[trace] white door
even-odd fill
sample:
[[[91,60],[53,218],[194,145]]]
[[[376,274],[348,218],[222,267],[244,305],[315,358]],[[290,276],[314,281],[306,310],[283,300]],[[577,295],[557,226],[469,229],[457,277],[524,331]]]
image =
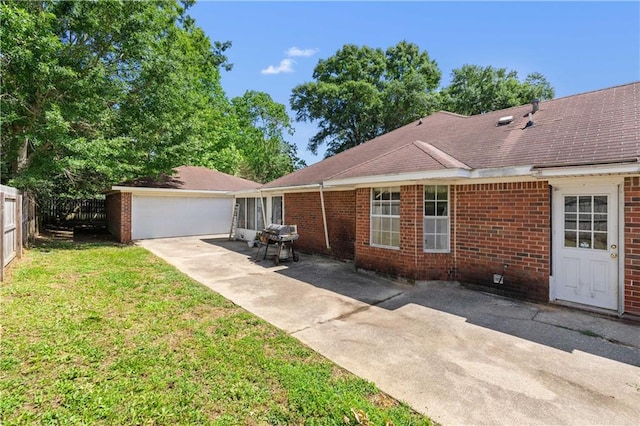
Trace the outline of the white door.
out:
[[[132,201],[132,240],[142,239],[229,233],[231,223],[232,205],[232,198],[183,197],[167,196],[142,196],[134,195]]]
[[[583,185],[572,187],[562,187],[554,191],[553,207],[554,211],[553,223],[554,253],[552,298],[613,310],[618,308],[619,271],[618,260],[618,185]]]

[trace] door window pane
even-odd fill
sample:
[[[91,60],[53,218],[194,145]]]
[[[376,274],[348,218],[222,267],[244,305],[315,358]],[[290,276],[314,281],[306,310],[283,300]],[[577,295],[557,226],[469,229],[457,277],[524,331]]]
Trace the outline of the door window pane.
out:
[[[565,208],[564,215],[565,247],[573,247],[581,249],[586,249],[607,250],[608,230],[608,197],[605,195],[581,195],[579,196],[565,196],[564,201]],[[575,214],[577,210],[580,214]]]
[[[590,196],[580,196],[579,198],[578,196],[579,204],[579,212],[592,212],[592,197]]]
[[[607,213],[607,197],[605,196],[594,196],[593,205],[594,203],[594,212],[597,213]]]
[[[579,221],[580,219],[579,225],[579,229],[582,230],[591,230],[591,226],[592,216],[589,214],[580,214],[579,217],[580,215]]]
[[[608,243],[607,242],[607,233],[603,233],[597,232],[595,233],[594,234],[594,249],[605,250],[607,250]]]
[[[607,215],[599,214],[594,214],[594,230],[597,231],[602,231],[606,232],[607,230]]]

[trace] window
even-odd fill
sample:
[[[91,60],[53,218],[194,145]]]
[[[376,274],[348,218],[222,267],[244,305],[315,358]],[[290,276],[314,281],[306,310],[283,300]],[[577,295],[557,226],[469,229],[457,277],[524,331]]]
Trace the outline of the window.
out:
[[[565,235],[564,242],[564,247],[599,250],[607,250],[608,246],[608,197],[605,195],[582,195],[578,196],[564,196],[564,218],[565,222],[564,231]]]
[[[266,228],[266,226],[264,223],[263,207],[266,207],[266,202],[267,204],[266,198],[262,198],[260,201],[260,199],[256,199],[257,207],[257,226],[256,230],[262,231],[262,230]]]
[[[237,197],[236,202],[239,206],[238,215],[238,222],[237,227],[241,229],[246,229],[246,199],[244,198],[238,198]]]
[[[430,185],[424,187],[424,251],[429,252],[448,252],[450,247],[449,228],[449,188],[445,185]]]
[[[260,230],[264,229],[262,214],[262,208],[260,198],[237,198],[235,203],[239,204],[238,219],[238,228],[241,229]]]
[[[272,205],[271,224],[278,224],[283,225],[283,196],[272,196]]]
[[[247,224],[246,229],[251,229],[256,230],[256,198],[247,198],[247,210],[246,208],[247,214],[246,213],[247,220]]]
[[[373,188],[371,192],[371,244],[377,246],[399,248],[400,244],[400,187],[392,187],[390,188]]]

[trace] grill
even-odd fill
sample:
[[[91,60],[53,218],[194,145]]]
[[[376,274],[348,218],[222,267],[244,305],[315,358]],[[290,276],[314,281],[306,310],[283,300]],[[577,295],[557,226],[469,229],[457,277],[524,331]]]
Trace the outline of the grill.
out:
[[[262,232],[259,237],[261,243],[255,257],[258,257],[261,249],[264,245],[265,248],[263,260],[266,259],[269,251],[269,246],[274,246],[276,249],[276,254],[273,255],[273,262],[277,265],[282,261],[292,260],[296,263],[299,259],[294,250],[294,241],[299,238],[296,225],[286,225],[270,224]]]

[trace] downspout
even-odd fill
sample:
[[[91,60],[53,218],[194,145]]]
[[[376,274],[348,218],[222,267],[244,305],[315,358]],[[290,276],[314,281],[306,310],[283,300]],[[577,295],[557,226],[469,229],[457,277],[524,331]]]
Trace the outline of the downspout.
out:
[[[329,251],[331,249],[329,241],[328,229],[327,224],[325,206],[323,192],[323,183],[320,183],[319,188],[320,191],[321,205],[323,222],[325,239],[326,247]]]
[[[454,248],[453,246],[454,262],[454,276],[457,280],[457,222],[457,211],[458,207],[457,202],[457,197],[458,187],[454,185],[454,206],[453,221],[454,221],[453,228],[453,240]]]
[[[414,215],[414,221],[413,219],[414,225],[414,266],[417,276],[418,258],[418,236],[417,232],[418,222],[417,218]],[[424,189],[423,191],[423,199],[422,197],[423,210],[424,212]],[[414,186],[413,190],[415,196],[415,192],[417,192],[417,186]],[[423,235],[424,233],[424,228],[423,230]],[[417,200],[417,197],[414,198]],[[424,219],[423,222],[424,224]]]

